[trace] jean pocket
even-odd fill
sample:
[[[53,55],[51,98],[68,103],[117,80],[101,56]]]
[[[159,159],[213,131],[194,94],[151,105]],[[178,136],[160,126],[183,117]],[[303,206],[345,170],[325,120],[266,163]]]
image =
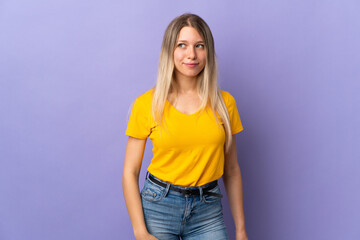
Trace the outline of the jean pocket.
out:
[[[166,190],[166,189],[160,186],[158,186],[148,180],[146,180],[144,184],[144,186],[141,192],[141,197],[146,200],[151,202],[155,202],[159,201],[164,197]]]
[[[209,194],[205,193],[203,195],[203,201],[206,203],[212,203],[220,201],[222,197],[221,191],[219,185],[216,186],[216,187],[206,192],[213,194]]]

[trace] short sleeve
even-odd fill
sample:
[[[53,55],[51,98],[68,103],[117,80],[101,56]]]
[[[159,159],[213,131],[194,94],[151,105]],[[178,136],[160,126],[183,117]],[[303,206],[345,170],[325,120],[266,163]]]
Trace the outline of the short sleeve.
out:
[[[149,136],[151,132],[149,116],[149,110],[144,103],[143,103],[137,98],[134,102],[128,122],[126,132],[125,134],[132,137],[141,139],[145,139]]]
[[[233,135],[243,130],[243,128],[238,111],[234,97],[230,94],[228,94],[227,104],[229,115],[231,127],[232,136]]]

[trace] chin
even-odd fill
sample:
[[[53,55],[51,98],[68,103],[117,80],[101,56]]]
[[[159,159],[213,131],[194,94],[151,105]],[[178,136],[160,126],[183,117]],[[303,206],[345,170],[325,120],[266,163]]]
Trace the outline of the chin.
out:
[[[198,72],[191,72],[187,74],[185,74],[185,76],[190,77],[195,77],[199,75],[201,71],[200,72],[196,71]]]
[[[198,76],[198,74],[193,74],[195,75],[185,75],[186,77],[193,78]]]

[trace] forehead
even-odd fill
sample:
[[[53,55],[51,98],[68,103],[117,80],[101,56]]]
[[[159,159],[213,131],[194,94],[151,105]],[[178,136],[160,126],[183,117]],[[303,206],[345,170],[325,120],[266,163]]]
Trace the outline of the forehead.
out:
[[[184,41],[193,42],[204,41],[200,34],[199,33],[195,28],[191,27],[183,27],[180,31],[178,37],[178,41]]]

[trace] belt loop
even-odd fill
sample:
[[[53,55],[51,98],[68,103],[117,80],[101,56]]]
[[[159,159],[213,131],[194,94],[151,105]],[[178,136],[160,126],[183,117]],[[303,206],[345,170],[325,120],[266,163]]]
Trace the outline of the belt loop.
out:
[[[166,197],[169,191],[171,184],[170,183],[166,183],[167,185],[165,191],[164,197]]]
[[[145,179],[149,178],[148,177],[149,171],[147,171],[146,174]]]
[[[199,187],[199,191],[200,195],[199,198],[200,196],[200,201],[202,201],[203,197],[203,188],[201,187]]]

